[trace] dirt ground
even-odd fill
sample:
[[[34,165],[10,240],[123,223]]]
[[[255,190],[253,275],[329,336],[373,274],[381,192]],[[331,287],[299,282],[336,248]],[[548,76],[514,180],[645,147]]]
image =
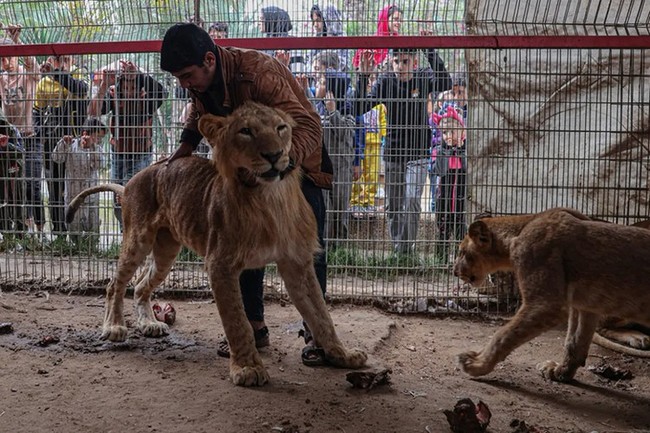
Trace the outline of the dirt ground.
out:
[[[517,419],[536,429],[518,431],[557,432],[650,432],[650,362],[628,357],[593,346],[588,366],[605,362],[634,373],[632,380],[610,381],[582,368],[575,383],[568,385],[545,382],[536,371],[535,363],[548,359],[559,360],[563,339],[562,329],[549,332],[515,351],[496,371],[482,379],[470,379],[456,368],[454,356],[465,349],[478,349],[500,324],[464,319],[390,315],[375,309],[356,306],[337,306],[330,309],[342,340],[350,346],[362,347],[369,352],[369,372],[392,368],[391,384],[368,391],[353,388],[346,380],[347,371],[325,367],[304,367],[300,362],[301,339],[297,337],[300,320],[294,306],[271,303],[267,305],[267,320],[271,333],[271,346],[262,350],[262,356],[271,376],[271,383],[261,388],[234,387],[228,378],[228,361],[216,356],[216,344],[223,333],[215,304],[204,301],[173,301],[179,316],[169,336],[157,339],[143,338],[131,327],[128,341],[119,345],[97,340],[104,308],[102,297],[52,295],[41,293],[13,292],[0,294],[0,322],[12,322],[14,332],[0,336],[0,432],[314,432],[451,432],[442,409],[451,409],[459,398],[485,401],[492,413],[489,432],[514,432],[511,422]],[[129,327],[133,318],[131,301],[127,305]],[[49,335],[60,341],[42,347]]]

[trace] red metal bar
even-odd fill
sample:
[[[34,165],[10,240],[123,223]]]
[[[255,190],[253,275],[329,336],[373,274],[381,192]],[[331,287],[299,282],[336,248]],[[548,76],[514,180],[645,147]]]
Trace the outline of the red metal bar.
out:
[[[580,49],[593,48],[616,49],[650,49],[650,36],[642,36],[412,36],[390,37],[369,36],[363,37],[333,37],[323,38],[319,37],[259,38],[245,38],[218,40],[217,43],[229,46],[269,50],[276,49],[327,49],[350,48],[383,48],[387,47],[398,48],[477,48],[500,49],[531,48],[565,48]],[[91,54],[101,54],[147,52],[156,52],[160,50],[161,41],[151,41],[101,42],[16,45],[0,46],[0,56],[35,55]]]

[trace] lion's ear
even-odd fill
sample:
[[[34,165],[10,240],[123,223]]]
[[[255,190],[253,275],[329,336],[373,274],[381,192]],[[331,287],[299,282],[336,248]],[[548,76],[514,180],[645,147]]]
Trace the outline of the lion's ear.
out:
[[[225,126],[226,122],[226,118],[213,115],[208,113],[201,116],[198,123],[198,128],[200,133],[210,142],[217,136],[221,129]]]
[[[297,124],[293,118],[290,115],[283,111],[279,109],[275,109],[277,113],[291,128],[296,128]]]
[[[470,225],[468,233],[470,237],[475,244],[480,247],[487,247],[491,244],[493,235],[491,231],[487,225],[484,221],[479,220],[474,222]]]

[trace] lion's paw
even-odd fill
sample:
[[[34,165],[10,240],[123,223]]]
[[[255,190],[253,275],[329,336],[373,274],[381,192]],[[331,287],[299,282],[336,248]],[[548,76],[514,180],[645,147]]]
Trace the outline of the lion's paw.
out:
[[[560,365],[556,362],[551,360],[546,360],[548,361],[538,363],[536,366],[537,370],[540,372],[544,379],[559,382],[569,382],[574,376],[569,376],[567,368]]]
[[[103,328],[102,333],[100,337],[101,340],[108,340],[114,342],[122,342],[126,340],[128,331],[126,326],[120,325],[105,325]]]
[[[639,333],[629,337],[628,341],[628,345],[632,347],[637,349],[646,350],[650,349],[650,336]]]
[[[138,322],[138,328],[142,334],[146,337],[159,337],[164,336],[169,334],[169,327],[166,323],[160,322],[156,320],[153,321],[145,320]]]
[[[342,346],[334,346],[336,347],[324,349],[324,354],[326,363],[335,367],[355,369],[361,368],[365,366],[368,357],[364,351],[357,349],[347,350]]]
[[[470,352],[465,352],[458,355],[458,362],[462,370],[466,373],[472,376],[481,376],[489,373],[494,369],[489,365],[487,365],[484,361],[480,360],[480,356],[477,352],[469,351]]]
[[[231,364],[230,371],[230,377],[233,383],[238,386],[250,387],[251,386],[261,386],[267,383],[270,378],[267,371],[263,365],[247,366],[243,366],[243,367]]]

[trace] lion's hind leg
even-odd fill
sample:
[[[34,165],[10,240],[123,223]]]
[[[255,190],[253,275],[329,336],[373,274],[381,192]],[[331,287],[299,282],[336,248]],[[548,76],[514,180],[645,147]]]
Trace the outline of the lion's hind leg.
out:
[[[539,364],[537,367],[545,378],[555,381],[564,382],[568,382],[573,379],[578,368],[584,366],[594,333],[599,323],[600,315],[573,309],[569,316],[569,320],[565,342],[564,361],[560,364],[550,360]]]
[[[140,237],[127,227],[124,234],[123,241],[118,261],[117,268],[113,277],[109,283],[106,290],[105,313],[102,333],[100,338],[116,342],[125,341],[127,336],[127,329],[124,319],[123,304],[126,287],[140,265],[145,259],[151,250],[153,242],[153,236],[149,242],[148,237]]]
[[[151,337],[157,337],[168,334],[169,330],[168,325],[157,320],[154,316],[150,301],[152,292],[162,283],[168,274],[181,248],[181,244],[175,239],[167,229],[162,229],[158,231],[151,255],[147,259],[147,266],[143,271],[138,280],[134,292],[134,299],[136,303],[137,327],[144,336]]]
[[[326,361],[334,366],[346,368],[360,368],[366,365],[367,356],[363,351],[356,349],[349,350],[344,347],[337,336],[332,319],[328,311],[314,271],[313,260],[298,261],[289,259],[277,261],[278,269],[284,281],[289,296],[307,324],[314,337],[315,344],[323,349]]]

